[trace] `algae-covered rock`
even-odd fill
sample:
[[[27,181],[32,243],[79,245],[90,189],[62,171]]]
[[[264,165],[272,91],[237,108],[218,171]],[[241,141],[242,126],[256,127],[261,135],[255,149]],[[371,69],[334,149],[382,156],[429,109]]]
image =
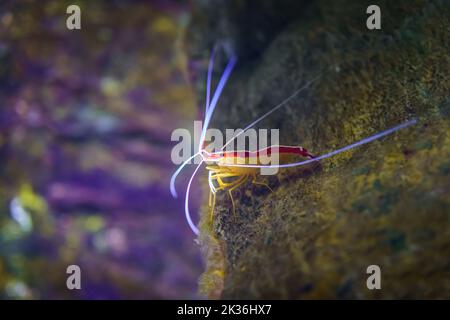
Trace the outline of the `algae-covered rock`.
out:
[[[243,127],[320,73],[319,79],[277,112],[258,124],[257,128],[280,128],[280,144],[301,145],[315,154],[323,154],[415,117],[418,124],[377,141],[307,167],[289,169],[266,179],[273,192],[249,182],[235,190],[236,216],[232,215],[231,202],[226,192],[219,193],[212,223],[206,203],[203,209],[200,236],[207,268],[200,281],[200,292],[213,298],[450,298],[450,60],[450,1],[377,1],[382,13],[382,29],[371,31],[366,28],[366,1],[319,1],[308,4],[293,0],[295,15],[287,14],[287,24],[278,24],[276,19],[267,19],[264,28],[254,25],[264,16],[278,16],[276,1],[263,5],[248,1],[215,1],[216,6],[206,6],[200,0],[193,3],[197,11],[190,26],[197,38],[189,44],[192,57],[206,59],[214,39],[229,37],[235,51],[242,56],[223,94],[211,125],[220,129]],[[382,290],[369,290],[366,285],[368,265],[381,266]],[[220,5],[237,9],[228,11],[219,27],[211,28]],[[256,29],[262,32],[261,36],[244,31]],[[204,85],[198,84],[200,96],[204,95]],[[259,46],[244,45],[262,39]],[[238,9],[245,5],[252,8],[243,12]],[[281,8],[286,8],[289,1],[284,1]]]

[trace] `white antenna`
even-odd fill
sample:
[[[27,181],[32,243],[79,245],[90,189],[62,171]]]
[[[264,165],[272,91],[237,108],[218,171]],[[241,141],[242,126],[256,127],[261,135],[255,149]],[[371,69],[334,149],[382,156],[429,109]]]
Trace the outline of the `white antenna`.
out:
[[[324,72],[321,72],[315,77],[311,80],[307,82],[304,86],[298,89],[292,94],[280,103],[264,114],[251,123],[247,126],[241,131],[228,141],[225,144],[221,149],[222,150],[239,136],[259,122],[277,110],[285,105],[292,99],[301,92],[307,88],[320,77],[323,73]]]

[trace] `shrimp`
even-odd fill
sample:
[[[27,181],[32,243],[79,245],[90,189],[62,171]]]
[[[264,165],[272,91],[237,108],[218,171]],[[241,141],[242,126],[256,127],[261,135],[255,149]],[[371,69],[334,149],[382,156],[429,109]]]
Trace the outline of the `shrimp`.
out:
[[[188,225],[195,234],[199,236],[199,231],[191,217],[189,209],[189,197],[192,183],[201,166],[206,162],[208,173],[210,218],[213,218],[217,191],[227,191],[231,199],[233,212],[235,214],[235,203],[232,195],[232,191],[244,184],[249,178],[253,184],[265,186],[271,191],[270,186],[263,182],[257,181],[257,175],[262,168],[288,168],[301,166],[322,160],[376,140],[417,123],[417,119],[412,119],[335,150],[318,156],[314,156],[301,146],[271,146],[254,151],[243,150],[237,151],[224,151],[225,147],[247,130],[285,105],[293,98],[321,77],[322,72],[297,90],[287,98],[251,123],[223,145],[219,152],[209,152],[204,148],[207,129],[221,94],[237,61],[236,55],[231,54],[227,65],[220,79],[213,96],[210,101],[212,73],[217,46],[212,51],[208,67],[205,114],[199,144],[199,151],[181,164],[172,176],[170,182],[170,190],[173,197],[177,198],[175,183],[177,177],[182,170],[189,162],[200,155],[201,159],[188,181],[185,197],[185,215]],[[264,156],[277,153],[279,157],[279,164],[267,165],[262,161]],[[292,162],[293,157],[301,157],[301,160]]]
[[[210,209],[210,216],[212,221],[215,204],[215,198],[217,190],[227,190],[232,202],[234,216],[236,211],[232,191],[242,185],[251,177],[253,184],[264,186],[273,192],[270,186],[263,182],[257,181],[257,176],[261,167],[262,159],[277,152],[280,162],[285,163],[294,156],[298,156],[310,159],[315,157],[304,148],[299,146],[283,146],[271,146],[255,151],[249,151],[245,150],[239,151],[221,151],[213,153],[205,153],[203,157],[204,161],[210,164],[205,168],[209,170],[208,181],[210,189],[209,203]],[[248,164],[250,163],[257,163],[258,167],[231,166],[238,164]],[[227,181],[231,178],[233,181]]]

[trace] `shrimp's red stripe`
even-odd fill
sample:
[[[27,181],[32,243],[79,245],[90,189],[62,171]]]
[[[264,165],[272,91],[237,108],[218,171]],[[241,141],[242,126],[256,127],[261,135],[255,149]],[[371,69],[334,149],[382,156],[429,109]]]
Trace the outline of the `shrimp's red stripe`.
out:
[[[297,146],[271,146],[255,151],[226,151],[219,153],[211,155],[213,159],[214,158],[238,158],[236,157],[245,158],[257,158],[261,156],[269,156],[273,153],[277,153],[281,155],[284,154],[291,154],[298,155],[304,157],[311,158],[315,157],[309,153],[305,148]]]

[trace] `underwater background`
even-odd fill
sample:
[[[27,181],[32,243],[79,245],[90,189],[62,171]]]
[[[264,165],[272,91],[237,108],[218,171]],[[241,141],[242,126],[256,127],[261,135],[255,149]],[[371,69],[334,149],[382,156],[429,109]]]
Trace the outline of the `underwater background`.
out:
[[[28,0],[0,2],[0,299],[141,299],[248,298],[293,299],[338,298],[345,299],[450,298],[450,41],[450,0],[376,0],[382,11],[382,30],[366,29],[366,8],[374,1],[276,0],[154,0],[43,1]],[[184,219],[184,200],[171,198],[168,181],[175,168],[171,161],[171,132],[177,128],[193,129],[193,121],[202,118],[208,58],[214,45],[222,41],[238,56],[238,63],[222,95],[212,121],[212,128],[242,128],[322,72],[321,77],[278,112],[258,124],[256,128],[280,128],[280,144],[305,146],[312,154],[323,154],[415,117],[418,124],[375,142],[308,167],[285,170],[265,180],[274,192],[247,183],[235,191],[236,217],[230,214],[230,200],[226,193],[218,194],[214,218],[210,220],[205,172],[196,180],[190,205],[202,234],[196,239]],[[382,268],[382,290],[366,290],[367,266],[375,264]],[[82,267],[82,290],[68,290],[66,268],[73,263]],[[80,5],[82,30],[66,29],[66,7],[72,4]],[[227,62],[225,54],[218,57],[213,77],[216,81]],[[185,187],[189,173],[179,177],[179,190]]]
[[[168,181],[175,167],[170,160],[172,129],[179,127],[188,127],[196,113],[196,105],[187,74],[187,60],[183,50],[183,36],[188,20],[188,6],[176,1],[1,1],[0,6],[0,241],[0,297],[35,299],[62,298],[104,299],[129,298],[197,298],[197,280],[201,270],[200,254],[190,230],[183,219],[182,201],[175,202],[169,193]],[[72,264],[80,265],[82,275],[82,290],[68,290],[66,286],[66,267]],[[66,7],[71,4],[80,4],[82,29],[71,31],[66,28]]]

